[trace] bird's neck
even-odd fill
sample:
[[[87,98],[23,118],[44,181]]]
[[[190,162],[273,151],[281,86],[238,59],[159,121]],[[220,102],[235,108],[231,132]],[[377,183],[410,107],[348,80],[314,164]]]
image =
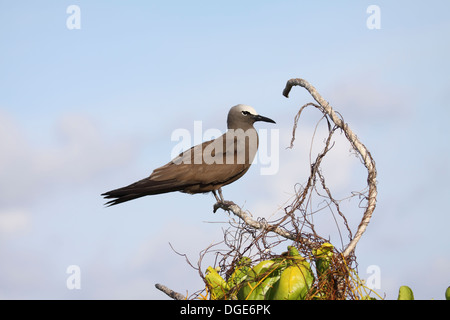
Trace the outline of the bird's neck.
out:
[[[229,149],[231,143],[235,151],[239,154],[245,155],[246,163],[251,164],[256,153],[259,145],[259,138],[256,129],[252,126],[245,130],[241,128],[235,129],[229,129],[225,134],[226,144]]]

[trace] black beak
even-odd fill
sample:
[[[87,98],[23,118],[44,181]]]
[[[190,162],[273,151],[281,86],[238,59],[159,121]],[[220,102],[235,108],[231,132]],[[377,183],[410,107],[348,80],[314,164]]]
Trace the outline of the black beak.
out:
[[[276,122],[273,120],[269,118],[259,115],[254,115],[256,116],[253,116],[255,122],[257,121],[261,121],[273,123],[275,124]]]

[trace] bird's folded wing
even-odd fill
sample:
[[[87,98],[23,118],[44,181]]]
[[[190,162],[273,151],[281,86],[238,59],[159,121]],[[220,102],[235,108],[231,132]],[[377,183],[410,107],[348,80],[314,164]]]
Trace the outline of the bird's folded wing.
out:
[[[184,152],[167,164],[159,168],[155,169],[149,178],[154,181],[162,181],[173,180],[193,184],[203,184],[207,185],[214,184],[227,184],[235,180],[241,176],[247,171],[251,164],[250,157],[252,161],[254,157],[246,155],[242,160],[238,155],[240,152],[238,149],[237,144],[223,139],[221,137],[214,140],[205,142],[190,149]]]

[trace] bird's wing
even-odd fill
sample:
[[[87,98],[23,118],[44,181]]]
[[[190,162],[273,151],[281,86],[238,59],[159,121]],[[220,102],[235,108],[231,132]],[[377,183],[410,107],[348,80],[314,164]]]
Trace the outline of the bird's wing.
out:
[[[156,181],[174,180],[188,184],[217,185],[224,185],[233,182],[247,171],[253,160],[257,148],[249,148],[239,143],[235,137],[227,138],[226,133],[214,140],[205,142],[190,149],[184,152],[167,164],[154,170],[149,179]]]

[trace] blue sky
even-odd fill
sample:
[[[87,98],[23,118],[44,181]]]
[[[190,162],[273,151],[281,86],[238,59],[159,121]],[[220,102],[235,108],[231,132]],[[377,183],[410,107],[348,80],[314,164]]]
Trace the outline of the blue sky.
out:
[[[449,194],[449,109],[450,35],[449,4],[445,1],[420,2],[416,1],[323,1],[319,2],[293,1],[161,2],[149,1],[2,1],[0,15],[0,188],[0,299],[36,299],[162,299],[167,298],[153,287],[160,282],[178,291],[191,293],[203,287],[198,274],[173,252],[168,243],[197,263],[198,253],[212,243],[221,241],[228,217],[224,212],[212,213],[214,198],[210,195],[167,194],[144,198],[111,208],[104,208],[100,193],[128,184],[149,175],[153,169],[169,161],[172,148],[171,134],[177,127],[192,130],[194,122],[201,120],[204,128],[226,129],[226,116],[230,107],[238,103],[251,104],[259,113],[276,120],[280,138],[280,170],[276,175],[262,176],[257,163],[242,179],[223,189],[225,197],[245,207],[255,216],[269,216],[292,195],[294,183],[307,180],[309,143],[318,115],[309,109],[301,120],[294,150],[284,150],[290,141],[293,119],[300,106],[312,100],[303,89],[294,88],[288,100],[280,94],[287,80],[294,77],[306,78],[342,115],[371,152],[377,164],[379,197],[372,221],[357,248],[360,276],[365,279],[367,266],[380,266],[382,287],[376,291],[395,299],[400,285],[410,285],[418,299],[442,299],[450,280],[450,254],[447,229],[450,221],[446,200]],[[364,170],[343,142],[323,167],[338,192],[364,186]],[[381,9],[381,30],[368,30],[366,8],[373,3]],[[66,28],[67,6],[75,4],[81,9],[81,30]],[[78,265],[81,271],[81,290],[67,290],[67,266]],[[360,211],[356,211],[349,221],[357,225]],[[272,129],[271,124],[257,123],[259,129]],[[328,230],[327,218],[323,217],[324,231]]]

